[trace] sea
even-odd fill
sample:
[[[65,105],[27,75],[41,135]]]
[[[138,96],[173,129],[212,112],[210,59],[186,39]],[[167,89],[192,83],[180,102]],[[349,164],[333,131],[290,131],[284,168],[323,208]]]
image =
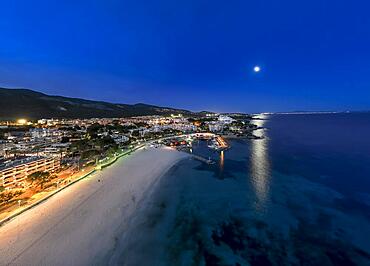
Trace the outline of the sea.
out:
[[[129,265],[328,265],[370,265],[370,113],[338,113],[334,114],[277,114],[256,116],[252,122],[261,127],[254,132],[263,139],[228,139],[230,149],[223,151],[215,151],[208,148],[206,140],[193,142],[193,153],[211,158],[216,163],[211,165],[191,159],[182,160],[163,176],[159,188],[155,193],[149,209],[144,213],[146,222],[135,226],[132,237],[122,254],[122,263]],[[139,239],[135,239],[136,232],[142,235]]]

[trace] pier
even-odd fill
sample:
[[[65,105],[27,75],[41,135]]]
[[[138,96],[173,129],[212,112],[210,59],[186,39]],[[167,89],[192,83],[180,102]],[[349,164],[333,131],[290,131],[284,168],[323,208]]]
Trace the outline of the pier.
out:
[[[204,157],[197,155],[192,154],[192,157],[197,160],[208,164],[214,164],[215,162],[213,160],[204,158]]]

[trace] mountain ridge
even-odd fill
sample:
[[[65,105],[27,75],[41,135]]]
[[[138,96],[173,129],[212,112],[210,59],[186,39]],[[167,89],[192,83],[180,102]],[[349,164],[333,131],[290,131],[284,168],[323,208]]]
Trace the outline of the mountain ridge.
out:
[[[165,115],[173,113],[186,115],[197,114],[187,110],[168,107],[163,107],[141,103],[133,104],[115,103],[111,103],[103,101],[98,101],[54,95],[50,95],[40,92],[28,89],[21,88],[13,89],[0,87],[0,119],[5,120],[11,120],[19,118],[35,119],[46,118],[103,118],[139,116],[148,115]]]

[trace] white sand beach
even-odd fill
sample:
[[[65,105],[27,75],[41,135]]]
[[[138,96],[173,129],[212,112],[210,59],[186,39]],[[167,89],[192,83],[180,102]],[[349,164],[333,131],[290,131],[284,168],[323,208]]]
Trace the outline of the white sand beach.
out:
[[[150,197],[163,174],[178,161],[189,155],[166,148],[149,148],[137,151],[131,155],[122,158],[112,166],[62,191],[47,201],[31,210],[24,213],[0,228],[0,265],[90,265],[105,264],[114,255],[116,246],[125,235],[125,231],[129,223],[135,216],[139,208],[143,208]]]

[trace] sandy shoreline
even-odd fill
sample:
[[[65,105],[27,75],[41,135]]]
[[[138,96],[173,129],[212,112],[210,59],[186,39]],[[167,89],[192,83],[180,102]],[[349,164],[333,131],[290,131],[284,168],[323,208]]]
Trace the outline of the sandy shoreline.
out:
[[[159,149],[150,148],[138,151],[128,157],[123,157],[114,165],[74,185],[68,189],[59,193],[44,203],[27,212],[0,228],[0,265],[94,265],[105,262],[114,255],[116,246],[124,236],[129,222],[141,206],[147,203],[161,176],[177,162],[189,155],[170,149],[163,148]]]
[[[150,196],[144,199],[142,206],[135,214],[127,225],[127,232],[117,243],[116,252],[105,261],[110,262],[106,265],[127,265],[131,266],[150,265],[169,265],[167,259],[167,240],[169,229],[173,227],[177,212],[176,208],[180,199],[179,196],[183,188],[182,183],[178,182],[178,179],[173,175],[180,164],[176,164],[167,171],[164,177],[159,180],[157,186],[150,192]]]

